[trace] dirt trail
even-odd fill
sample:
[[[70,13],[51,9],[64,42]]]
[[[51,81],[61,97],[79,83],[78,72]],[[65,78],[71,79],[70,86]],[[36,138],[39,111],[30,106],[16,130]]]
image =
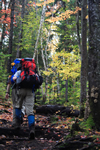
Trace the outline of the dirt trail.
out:
[[[56,129],[54,126],[54,124],[49,125],[48,122],[49,117],[41,116],[42,115],[37,115],[37,117],[35,129],[35,140],[28,140],[29,132],[28,126],[27,119],[25,120],[20,130],[15,130],[11,128],[11,122],[3,119],[0,119],[0,150],[49,150],[53,149],[54,145],[62,138],[67,134],[63,129]]]
[[[52,115],[50,114],[40,115],[35,113],[35,139],[33,140],[29,140],[28,135],[29,137],[28,121],[26,116],[24,116],[24,121],[20,129],[21,130],[15,130],[11,128],[12,116],[12,107],[8,107],[8,105],[4,107],[3,105],[0,105],[0,150],[63,150],[78,150],[95,150],[100,149],[100,132],[98,131],[90,130],[89,128],[88,132],[89,132],[87,136],[83,133],[85,132],[79,129],[81,128],[73,128],[73,131],[72,128],[74,124],[75,126],[75,118],[66,116],[57,115],[56,113]],[[74,131],[77,131],[77,135],[73,134],[76,132]]]

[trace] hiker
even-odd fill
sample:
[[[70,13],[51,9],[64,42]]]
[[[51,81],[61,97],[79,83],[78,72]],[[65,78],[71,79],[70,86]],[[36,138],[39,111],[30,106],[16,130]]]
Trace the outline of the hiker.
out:
[[[14,108],[15,102],[14,104],[16,97],[16,90],[14,84],[14,80],[13,82],[12,78],[14,75],[14,73],[18,70],[16,69],[20,69],[20,67],[18,68],[15,67],[16,61],[17,59],[17,64],[18,62],[17,58],[12,64],[11,62],[12,69],[11,70],[11,74],[8,78],[7,82],[7,86],[5,98],[8,99],[10,95],[10,90],[11,84],[13,88],[12,89],[12,96],[13,110],[13,114],[12,127],[15,127],[16,125],[17,120],[16,122],[15,110],[15,106]],[[25,105],[23,102],[22,111],[21,109],[22,115],[23,118],[25,114]]]
[[[12,89],[12,94],[11,95],[12,95],[12,103],[13,103],[13,120],[12,120],[12,127],[15,127],[16,125],[15,107],[14,107],[14,102],[16,98],[16,91],[15,88]],[[11,87],[11,82],[7,84],[7,91],[5,96],[6,99],[8,99],[10,95],[10,87]],[[22,109],[21,109],[22,118],[24,117],[25,114],[25,104],[23,103]],[[23,119],[22,119],[23,120]],[[23,121],[22,122],[23,122]]]
[[[16,125],[20,127],[21,123],[21,113],[22,103],[25,102],[26,113],[28,118],[29,130],[30,130],[29,135],[29,139],[34,139],[35,137],[35,118],[33,110],[34,104],[34,92],[35,82],[36,84],[35,79],[35,77],[38,78],[37,74],[36,67],[35,63],[33,59],[22,59],[22,69],[18,71],[14,74],[13,80],[14,80],[17,86],[17,96],[15,102],[15,113],[16,115],[17,123]],[[21,81],[22,80],[24,81]]]

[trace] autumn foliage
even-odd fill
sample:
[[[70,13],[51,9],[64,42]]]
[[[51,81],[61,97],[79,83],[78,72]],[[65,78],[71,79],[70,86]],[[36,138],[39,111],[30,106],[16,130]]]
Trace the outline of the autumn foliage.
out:
[[[11,9],[6,9],[8,10],[3,9],[0,11],[1,15],[0,22],[2,24],[6,24],[6,30],[10,29],[10,25],[11,19],[10,15],[11,13]],[[15,16],[15,14],[14,17],[14,24],[16,23],[15,19],[16,21]],[[7,34],[7,33],[6,32],[6,34]]]

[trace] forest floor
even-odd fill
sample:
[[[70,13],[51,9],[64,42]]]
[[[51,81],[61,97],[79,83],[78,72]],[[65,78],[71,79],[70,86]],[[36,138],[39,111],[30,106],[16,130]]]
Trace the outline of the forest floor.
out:
[[[88,129],[88,135],[84,135],[86,134],[82,131],[76,128],[77,132],[77,135],[71,133],[72,125],[75,124],[75,117],[73,118],[65,116],[53,115],[45,115],[35,114],[35,139],[30,141],[28,137],[29,135],[28,123],[26,115],[24,118],[24,121],[22,125],[20,130],[16,130],[12,129],[11,125],[12,119],[12,107],[10,102],[6,102],[6,104],[2,104],[4,103],[0,100],[0,150],[65,150],[91,150],[100,150],[100,132]]]

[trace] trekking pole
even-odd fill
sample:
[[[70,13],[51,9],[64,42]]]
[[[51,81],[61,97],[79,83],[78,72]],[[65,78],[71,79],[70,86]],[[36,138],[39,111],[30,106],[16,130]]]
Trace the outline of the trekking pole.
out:
[[[16,83],[15,82],[12,86],[12,90],[13,89]]]

